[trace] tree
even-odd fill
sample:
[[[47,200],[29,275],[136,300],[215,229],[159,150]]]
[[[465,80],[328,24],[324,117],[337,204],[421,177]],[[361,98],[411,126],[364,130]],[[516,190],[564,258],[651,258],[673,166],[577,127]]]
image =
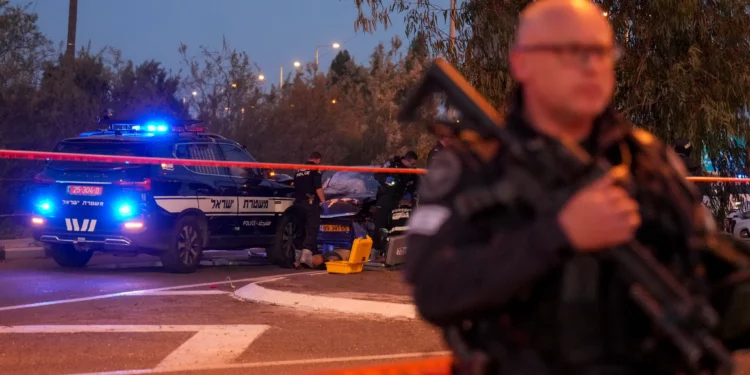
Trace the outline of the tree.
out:
[[[347,49],[338,53],[334,58],[331,64],[329,71],[332,76],[337,77],[343,76],[347,74],[349,70],[349,66],[353,61]]]
[[[114,110],[115,116],[119,118],[142,118],[152,116],[156,117],[181,118],[187,115],[186,106],[179,96],[180,80],[178,76],[170,74],[158,61],[150,60],[136,66],[132,61],[127,61],[121,69],[117,72],[112,86],[110,107]]]
[[[15,134],[10,134],[17,128],[24,128],[22,124],[29,123],[36,92],[36,86],[39,82],[45,60],[51,53],[51,44],[38,28],[37,23],[37,15],[29,11],[29,6],[10,6],[8,0],[0,0],[0,146],[15,142]]]
[[[327,163],[339,163],[345,160],[351,160],[355,149],[355,143],[362,135],[357,132],[358,112],[344,101],[340,101],[340,92],[338,88],[329,86],[322,75],[308,74],[303,76],[298,74],[288,90],[285,86],[284,93],[272,106],[263,106],[257,115],[262,116],[262,124],[258,123],[254,136],[243,138],[252,152],[256,153],[266,160],[289,162],[303,162],[312,151],[322,152]]]
[[[617,41],[624,49],[624,57],[618,67],[618,85],[614,104],[637,126],[647,129],[668,142],[680,137],[688,137],[698,150],[705,148],[711,161],[720,168],[719,173],[723,175],[746,174],[744,162],[724,163],[725,158],[737,161],[747,161],[746,148],[733,145],[732,137],[746,139],[748,134],[748,99],[750,95],[750,32],[750,0],[739,0],[728,2],[673,0],[631,1],[599,0],[614,26]],[[402,14],[407,22],[407,34],[424,34],[435,53],[447,56],[490,101],[502,109],[513,84],[507,65],[508,49],[512,42],[518,12],[531,1],[525,0],[466,0],[458,9],[456,55],[447,51],[448,39],[439,22],[439,15],[448,16],[448,10],[436,6],[429,0],[354,0],[360,12],[355,26],[367,32],[373,32],[378,25],[389,26],[391,13]],[[726,206],[720,204],[717,208],[720,217]],[[724,197],[730,192],[722,187]]]
[[[409,70],[424,68],[420,65],[430,57],[430,51],[429,46],[427,43],[427,36],[422,32],[420,32],[411,40],[406,59],[407,66],[405,67]]]
[[[409,149],[415,149],[426,152],[429,147],[430,140],[424,128],[412,123],[406,127],[396,121],[397,115],[405,99],[408,89],[417,83],[428,61],[410,53],[403,57],[401,51],[402,43],[399,37],[394,37],[391,41],[390,48],[386,49],[383,44],[378,45],[371,55],[367,83],[362,93],[364,106],[361,110],[362,115],[366,122],[362,131],[364,135],[362,147],[363,157],[367,160],[374,160],[381,163],[395,154],[403,154]]]
[[[36,23],[38,16],[29,11],[29,5],[23,6],[9,6],[9,0],[0,0],[0,93],[5,94],[12,90],[11,88],[18,84],[32,85],[38,82],[43,64],[51,53],[51,44],[39,29]]]
[[[231,137],[242,135],[247,129],[240,129],[241,125],[262,103],[263,96],[258,75],[259,68],[251,63],[248,55],[230,47],[225,39],[220,50],[212,50],[205,47],[200,47],[198,56],[188,56],[186,45],[182,44],[179,49],[183,58],[183,62],[188,68],[188,73],[183,82],[182,90],[185,97],[189,98],[189,103],[194,113],[204,121],[205,125],[212,131]]]
[[[11,6],[7,0],[0,0],[0,148],[31,148],[32,143],[28,141],[27,133],[37,128],[36,102],[37,86],[42,75],[44,61],[51,53],[51,43],[41,32],[36,24],[37,15],[29,10],[29,6]],[[6,198],[0,202],[0,235],[14,235],[18,227],[16,223],[25,218],[12,216],[24,211],[23,201],[18,198],[28,191],[27,177],[34,163],[11,160],[0,160],[0,194]]]
[[[114,74],[104,61],[105,50],[93,54],[88,47],[81,48],[72,64],[73,73],[72,80],[67,79],[64,67],[65,59],[63,54],[59,54],[57,61],[46,62],[43,76],[35,101],[35,126],[22,128],[23,138],[17,138],[35,149],[50,150],[58,140],[74,136],[82,132],[96,129],[95,121],[98,114],[109,106],[111,86]]]

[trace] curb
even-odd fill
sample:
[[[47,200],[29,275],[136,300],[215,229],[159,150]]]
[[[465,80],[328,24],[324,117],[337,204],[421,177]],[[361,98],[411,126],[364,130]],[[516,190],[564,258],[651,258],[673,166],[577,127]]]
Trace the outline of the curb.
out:
[[[262,287],[259,282],[246,285],[236,290],[234,295],[243,300],[302,309],[322,310],[357,315],[376,315],[390,318],[413,319],[419,319],[415,306],[410,304],[404,304],[333,297],[319,296],[274,290]],[[266,280],[263,282],[269,282],[275,280]]]
[[[33,247],[15,248],[5,249],[0,247],[0,261],[27,259],[46,258],[46,250],[42,247]]]

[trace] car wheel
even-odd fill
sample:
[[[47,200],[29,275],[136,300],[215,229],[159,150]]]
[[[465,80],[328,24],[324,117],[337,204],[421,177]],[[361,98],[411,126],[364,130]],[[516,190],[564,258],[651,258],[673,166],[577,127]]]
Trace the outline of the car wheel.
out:
[[[268,258],[271,263],[284,268],[292,268],[295,260],[295,249],[294,242],[300,229],[292,213],[287,213],[282,216],[278,223],[275,237],[273,245],[268,251]]]
[[[203,245],[203,228],[201,219],[194,216],[186,216],[179,220],[174,228],[174,232],[172,238],[169,248],[160,257],[164,268],[170,272],[179,273],[192,273],[196,271],[202,257]]]
[[[73,245],[55,244],[51,244],[49,248],[49,253],[59,266],[73,268],[80,268],[86,266],[93,254],[93,250],[81,251],[76,250]]]

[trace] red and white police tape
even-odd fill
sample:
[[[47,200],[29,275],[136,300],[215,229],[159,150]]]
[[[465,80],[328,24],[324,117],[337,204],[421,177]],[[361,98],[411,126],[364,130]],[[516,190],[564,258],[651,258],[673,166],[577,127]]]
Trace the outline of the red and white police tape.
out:
[[[344,166],[279,163],[242,162],[207,160],[164,158],[123,156],[118,156],[49,152],[12,150],[0,149],[0,159],[13,159],[47,161],[69,161],[103,163],[144,164],[160,165],[165,164],[189,166],[205,166],[274,169],[308,169],[336,171],[377,173],[382,172],[402,174],[427,174],[427,169],[410,169]],[[750,178],[714,177],[687,177],[689,181],[713,183],[717,182],[750,183]]]
[[[117,156],[33,151],[0,150],[0,159],[15,159],[45,161],[69,161],[103,163],[144,164],[160,165],[165,164],[189,166],[205,166],[251,168],[268,169],[309,169],[356,172],[382,172],[408,174],[427,174],[425,169],[401,169],[395,168],[359,167],[280,163],[242,162],[206,160],[123,156]]]

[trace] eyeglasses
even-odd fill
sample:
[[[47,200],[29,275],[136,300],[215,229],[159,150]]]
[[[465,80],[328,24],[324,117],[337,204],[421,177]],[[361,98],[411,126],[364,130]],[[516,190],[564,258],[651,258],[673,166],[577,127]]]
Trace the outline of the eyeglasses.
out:
[[[564,63],[571,64],[584,64],[588,61],[590,57],[595,57],[599,59],[609,59],[613,62],[618,61],[623,56],[623,51],[621,47],[616,45],[612,46],[596,45],[570,44],[562,44],[558,45],[548,44],[537,44],[539,45],[518,46],[514,49],[519,52],[536,53],[543,52],[552,53],[558,56]]]

